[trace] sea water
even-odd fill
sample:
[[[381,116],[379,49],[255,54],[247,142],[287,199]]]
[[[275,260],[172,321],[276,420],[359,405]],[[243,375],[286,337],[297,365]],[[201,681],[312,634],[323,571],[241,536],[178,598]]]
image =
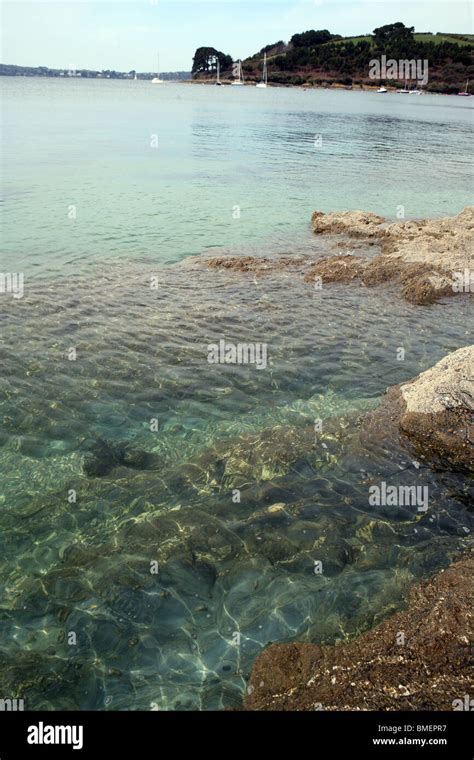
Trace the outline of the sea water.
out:
[[[363,208],[394,218],[454,214],[470,202],[472,171],[467,143],[473,107],[463,99],[321,90],[232,88],[129,82],[4,78],[4,215],[1,272],[24,274],[23,297],[1,292],[0,467],[0,693],[25,700],[26,709],[212,709],[240,704],[254,657],[270,642],[300,640],[331,644],[348,640],[402,606],[413,583],[447,565],[469,539],[473,522],[467,485],[461,475],[430,471],[396,440],[363,436],[364,422],[389,386],[405,381],[471,340],[467,296],[420,308],[401,301],[394,289],[341,284],[314,290],[297,265],[258,274],[206,268],[203,256],[228,253],[269,257],[333,253],[330,240],[313,237],[309,221],[312,210]],[[369,489],[382,484],[428,489],[428,508],[374,504]],[[265,366],[208,361],[209,347],[221,343],[265,345]]]

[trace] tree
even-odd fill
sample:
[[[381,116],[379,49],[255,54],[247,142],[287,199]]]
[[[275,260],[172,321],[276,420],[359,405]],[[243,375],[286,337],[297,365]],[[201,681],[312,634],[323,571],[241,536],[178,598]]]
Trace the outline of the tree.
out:
[[[294,47],[310,47],[310,46],[322,44],[331,40],[333,36],[328,30],[310,30],[303,33],[293,35],[290,41]]]
[[[216,69],[216,59],[220,60],[219,61],[221,72],[231,68],[232,64],[232,57],[221,52],[212,47],[201,47],[196,50],[195,55],[193,59],[192,74],[194,76],[198,74],[207,74]]]
[[[413,39],[414,27],[407,27],[401,22],[396,22],[396,23],[383,26],[373,30],[376,45],[383,48],[395,43],[411,42]]]
[[[274,49],[277,51],[275,52],[280,52],[284,50],[285,46],[285,42],[283,40],[279,40],[278,42],[271,44],[267,45],[260,50],[256,55],[257,56],[263,56],[263,54],[270,51]]]

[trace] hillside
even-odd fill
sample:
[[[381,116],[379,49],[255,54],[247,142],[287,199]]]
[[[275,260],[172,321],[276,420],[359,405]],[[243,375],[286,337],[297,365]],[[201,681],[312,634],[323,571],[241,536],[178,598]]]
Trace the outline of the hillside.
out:
[[[373,34],[354,37],[343,37],[325,30],[312,30],[294,35],[288,43],[281,41],[266,46],[257,53],[243,61],[243,72],[247,82],[258,81],[261,77],[264,52],[267,54],[269,83],[284,85],[326,86],[339,85],[350,87],[380,86],[383,82],[393,87],[404,88],[404,79],[372,79],[369,75],[371,61],[385,55],[387,59],[428,61],[428,82],[425,89],[429,91],[453,94],[464,88],[467,79],[474,80],[474,35],[421,32],[417,34],[413,27],[406,27],[399,22],[375,29]],[[212,48],[199,48],[196,52],[192,72],[195,79],[207,79],[215,77],[216,66],[214,61],[219,58],[222,79],[232,79],[232,68],[229,62],[231,57]],[[414,86],[417,80],[411,77],[409,86]]]

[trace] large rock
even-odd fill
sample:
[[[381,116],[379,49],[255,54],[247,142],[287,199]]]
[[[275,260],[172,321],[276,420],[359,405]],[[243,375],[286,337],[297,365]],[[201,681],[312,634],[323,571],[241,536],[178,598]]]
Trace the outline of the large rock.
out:
[[[204,265],[213,269],[220,269],[264,275],[283,270],[303,274],[305,281],[312,282],[320,278],[323,284],[358,281],[368,287],[392,284],[399,286],[400,295],[411,303],[419,305],[431,304],[444,297],[474,292],[474,207],[468,207],[456,216],[439,219],[406,221],[391,224],[382,217],[370,212],[350,211],[326,213],[316,210],[312,216],[313,231],[319,235],[343,236],[343,241],[335,236],[333,242],[338,246],[358,248],[362,255],[340,254],[319,257],[293,256],[256,257],[242,256],[222,256],[204,259]],[[358,243],[347,239],[359,238]]]
[[[378,408],[366,415],[361,426],[360,436],[368,447],[372,441],[379,443],[384,439],[386,447],[394,444],[397,438],[402,447],[410,447],[415,457],[433,469],[469,472],[474,469],[473,444],[474,350],[474,346],[467,346],[448,355],[431,368],[409,381],[388,389]]]
[[[399,422],[401,433],[408,438],[422,459],[432,466],[471,471],[474,470],[473,444],[474,440],[474,346],[468,346],[450,354],[430,369],[424,372],[409,383],[400,386],[399,389],[404,405]]]

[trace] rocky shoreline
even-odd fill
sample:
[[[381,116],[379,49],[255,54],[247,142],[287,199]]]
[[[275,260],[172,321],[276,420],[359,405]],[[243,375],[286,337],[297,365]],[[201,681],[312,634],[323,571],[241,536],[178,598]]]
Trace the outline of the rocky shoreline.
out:
[[[268,81],[268,88],[274,88],[304,90],[340,90],[357,93],[360,92],[370,92],[376,94],[380,87],[379,83],[373,85],[368,83],[344,84],[334,80],[328,80],[320,84],[315,82],[306,82],[298,84]],[[200,78],[196,78],[173,80],[173,83],[178,82],[181,84],[193,84],[215,86],[215,77]],[[441,89],[434,89],[422,94],[450,97],[456,97],[458,92],[446,92]],[[387,81],[384,86],[387,88],[388,93],[398,94],[402,87],[391,86]],[[221,84],[225,86],[232,86],[235,80],[221,77]],[[246,84],[250,87],[255,86],[260,79],[249,79]],[[463,84],[459,83],[459,89]]]
[[[447,710],[468,708],[457,707],[472,686],[472,658],[474,583],[474,551],[471,547],[454,564],[412,589],[406,608],[348,643],[329,646],[308,643],[270,644],[254,663],[244,704],[245,710]],[[315,235],[327,235],[335,247],[346,251],[316,258],[283,256],[278,258],[222,257],[206,261],[206,266],[262,276],[278,269],[300,274],[317,288],[330,287],[332,283],[359,283],[368,288],[395,284],[401,297],[414,305],[429,305],[449,296],[473,294],[474,207],[468,207],[456,216],[440,219],[389,223],[381,216],[363,211],[326,213],[315,211],[311,219]],[[414,379],[387,390],[378,409],[365,415],[360,434],[367,441],[386,441],[388,448],[396,442],[418,459],[417,465],[440,471],[470,473],[474,471],[473,447],[474,431],[474,345],[453,352]]]
[[[253,667],[244,707],[248,710],[451,710],[469,691],[473,676],[471,651],[474,634],[474,549],[470,548],[459,560],[427,581],[415,586],[410,593],[407,608],[349,643],[330,646],[302,643],[272,644],[258,657]],[[389,390],[376,411],[367,415],[362,433],[369,436],[383,429],[388,438],[399,435],[425,464],[434,468],[474,472],[473,448],[474,346],[468,346],[449,355],[413,380]]]
[[[464,709],[458,705],[472,689],[472,662],[470,640],[473,634],[474,606],[474,551],[470,550],[458,561],[426,582],[416,585],[411,591],[407,609],[389,618],[380,625],[347,644],[328,646],[300,643],[270,645],[256,660],[248,687],[244,708],[250,710],[442,710]]]

